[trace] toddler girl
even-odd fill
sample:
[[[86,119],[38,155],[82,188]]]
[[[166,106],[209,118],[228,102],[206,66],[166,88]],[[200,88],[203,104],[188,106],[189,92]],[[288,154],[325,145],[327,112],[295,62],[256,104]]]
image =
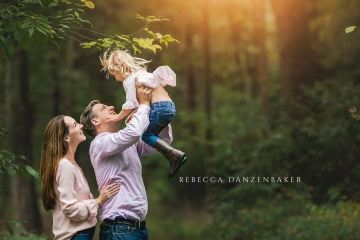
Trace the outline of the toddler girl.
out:
[[[160,66],[152,73],[146,72],[146,66],[150,61],[131,56],[127,51],[117,50],[113,50],[108,57],[106,51],[101,61],[105,71],[109,74],[114,76],[116,80],[122,82],[126,95],[126,102],[122,105],[122,109],[120,113],[116,115],[113,121],[119,121],[128,116],[126,124],[135,111],[130,115],[131,111],[135,109],[139,106],[136,96],[135,78],[140,84],[153,88],[149,119],[150,123],[147,129],[142,136],[143,141],[156,149],[161,153],[169,160],[170,166],[168,177],[174,176],[186,161],[185,153],[172,147],[167,141],[158,136],[162,129],[168,125],[174,117],[176,113],[175,106],[164,87],[167,85],[174,87],[176,86],[176,74],[167,66]]]

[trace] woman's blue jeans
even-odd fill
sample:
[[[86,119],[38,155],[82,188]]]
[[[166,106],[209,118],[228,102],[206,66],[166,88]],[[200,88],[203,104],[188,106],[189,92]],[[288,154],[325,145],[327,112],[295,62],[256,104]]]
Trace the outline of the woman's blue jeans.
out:
[[[77,232],[71,239],[72,240],[92,240],[95,232],[95,225],[94,227]]]
[[[153,147],[159,137],[158,134],[172,121],[176,114],[175,104],[173,102],[169,101],[159,101],[161,102],[156,102],[152,104],[151,104],[150,108],[149,121],[150,121],[149,125],[147,129],[143,134],[142,136],[142,140],[149,145]]]

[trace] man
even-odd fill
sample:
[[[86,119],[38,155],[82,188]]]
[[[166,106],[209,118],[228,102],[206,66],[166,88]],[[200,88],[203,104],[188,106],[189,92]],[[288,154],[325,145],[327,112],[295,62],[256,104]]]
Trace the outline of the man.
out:
[[[99,191],[104,186],[114,182],[120,184],[120,192],[103,205],[100,210],[100,218],[103,222],[100,229],[100,239],[104,240],[113,239],[117,239],[121,235],[123,239],[148,239],[148,233],[145,224],[145,219],[148,208],[148,203],[145,188],[142,177],[142,169],[140,157],[154,153],[155,149],[145,143],[140,139],[143,133],[149,125],[149,116],[151,96],[152,89],[141,85],[136,84],[136,92],[138,101],[140,105],[136,112],[123,130],[118,131],[120,126],[120,122],[113,121],[115,113],[113,106],[108,106],[103,104],[97,100],[92,101],[84,111],[80,118],[80,122],[84,125],[83,129],[90,135],[95,137],[90,146],[90,158],[94,169]],[[172,142],[172,133],[171,126],[169,125],[161,131],[160,136]]]

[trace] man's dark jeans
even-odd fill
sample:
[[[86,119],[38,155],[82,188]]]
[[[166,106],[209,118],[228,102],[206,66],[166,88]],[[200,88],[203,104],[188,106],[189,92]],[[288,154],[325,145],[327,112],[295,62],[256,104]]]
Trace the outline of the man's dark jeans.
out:
[[[100,228],[100,235],[99,233],[100,240],[148,240],[148,232],[146,228],[142,229],[139,229],[127,224],[123,223],[114,223],[110,225],[106,224],[103,223]]]

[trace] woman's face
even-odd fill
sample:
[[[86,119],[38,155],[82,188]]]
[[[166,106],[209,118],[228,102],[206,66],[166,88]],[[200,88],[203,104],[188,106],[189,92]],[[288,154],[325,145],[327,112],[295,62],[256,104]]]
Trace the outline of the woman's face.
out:
[[[68,130],[68,134],[66,138],[65,139],[71,144],[78,144],[86,140],[86,137],[82,131],[83,125],[76,122],[72,117],[66,116],[64,118],[65,125],[67,126]]]

